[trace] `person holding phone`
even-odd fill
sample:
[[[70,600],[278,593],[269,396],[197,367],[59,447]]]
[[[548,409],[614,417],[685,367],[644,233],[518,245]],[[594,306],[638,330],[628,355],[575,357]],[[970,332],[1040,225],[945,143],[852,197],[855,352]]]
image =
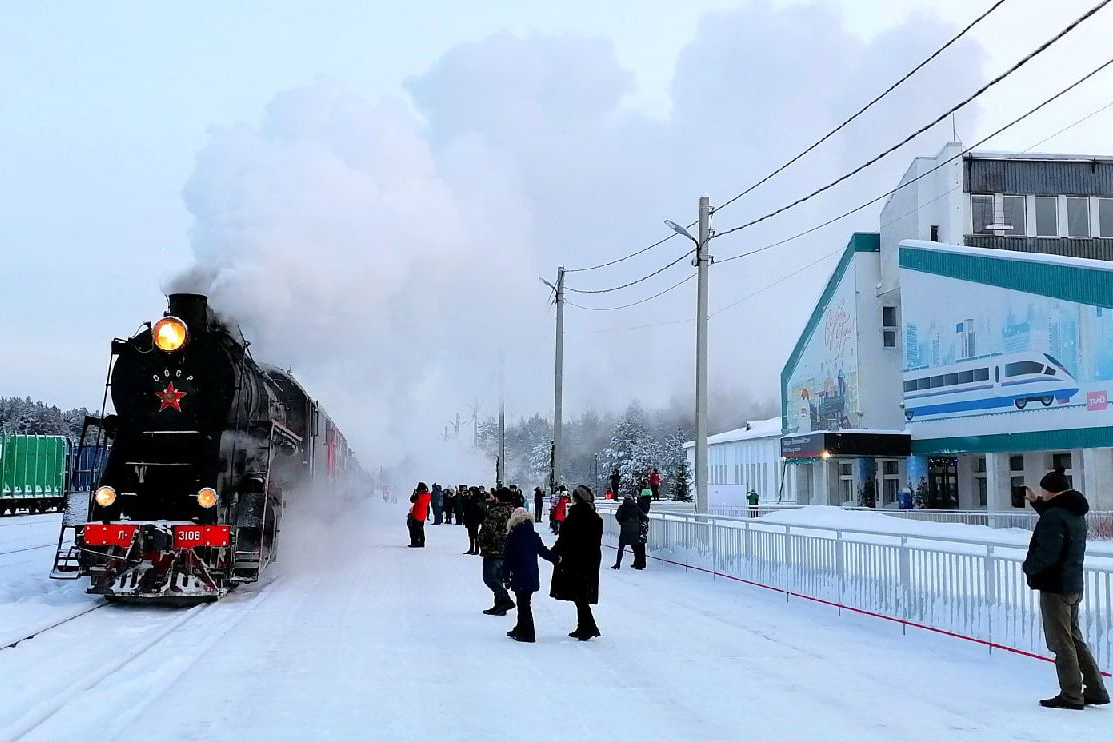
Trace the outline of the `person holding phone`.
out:
[[[1057,696],[1039,701],[1043,707],[1082,710],[1087,705],[1104,705],[1111,701],[1101,673],[1084,639],[1079,623],[1079,608],[1083,595],[1083,566],[1086,548],[1087,531],[1085,516],[1090,509],[1086,498],[1072,487],[1062,467],[1057,467],[1040,480],[1040,494],[1025,486],[1025,497],[1039,515],[1023,567],[1029,587],[1039,592],[1043,627],[1047,646],[1054,655],[1060,690]]]

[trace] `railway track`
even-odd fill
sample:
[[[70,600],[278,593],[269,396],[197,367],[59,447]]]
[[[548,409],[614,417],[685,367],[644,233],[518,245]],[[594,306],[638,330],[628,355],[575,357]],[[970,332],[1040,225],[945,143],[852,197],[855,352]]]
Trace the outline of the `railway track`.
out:
[[[102,601],[73,613],[65,618],[55,619],[51,622],[36,629],[29,631],[24,630],[20,632],[21,636],[5,639],[0,639],[0,652],[14,648],[24,641],[28,641],[77,619],[91,612],[107,607],[110,603]]]
[[[234,593],[218,602],[198,604],[166,619],[168,609],[102,603],[17,641],[13,647],[32,638],[50,637],[61,645],[58,651],[47,656],[56,658],[57,670],[71,678],[61,687],[43,688],[17,717],[6,721],[0,717],[0,740],[56,739],[67,723],[75,723],[86,729],[96,729],[99,737],[114,738],[164,689],[168,687],[271,593],[276,580],[272,580],[253,593]],[[104,636],[108,651],[83,659],[84,665],[77,668],[67,667],[68,655],[66,643],[75,641],[78,645]],[[113,613],[126,620],[149,616],[159,624],[138,638],[130,636],[136,629],[130,625],[122,632],[128,641],[123,644],[118,636],[106,637],[113,625]],[[74,624],[89,621],[93,624],[81,631],[74,631]],[[133,685],[137,678],[142,678],[142,692],[137,694]],[[114,642],[118,643],[119,652],[110,650]],[[8,653],[6,646],[0,653],[0,660]],[[98,625],[106,620],[107,629]],[[70,636],[62,638],[68,627]],[[112,611],[100,610],[111,605]]]

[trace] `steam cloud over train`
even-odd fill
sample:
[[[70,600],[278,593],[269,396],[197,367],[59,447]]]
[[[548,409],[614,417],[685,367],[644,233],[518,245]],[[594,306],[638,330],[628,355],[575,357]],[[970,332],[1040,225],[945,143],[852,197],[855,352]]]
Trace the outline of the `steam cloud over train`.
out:
[[[215,317],[203,295],[172,294],[164,318],[146,325],[129,340],[113,340],[109,387],[116,414],[101,419],[95,442],[82,441],[82,446],[111,447],[100,479],[76,518],[72,504],[60,537],[53,578],[91,578],[89,592],[117,599],[217,599],[238,583],[254,582],[275,558],[284,513],[292,497],[321,498],[321,506],[348,496],[361,472],[343,436],[325,412],[287,372],[255,362],[241,333]]]

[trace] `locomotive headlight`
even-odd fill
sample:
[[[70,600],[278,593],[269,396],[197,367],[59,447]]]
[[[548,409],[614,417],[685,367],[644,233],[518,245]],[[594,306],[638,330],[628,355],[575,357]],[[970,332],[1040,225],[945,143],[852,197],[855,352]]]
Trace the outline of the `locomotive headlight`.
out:
[[[213,507],[217,501],[217,493],[213,488],[205,487],[200,490],[197,494],[197,501],[200,506],[207,509]]]
[[[110,486],[101,486],[96,490],[94,498],[98,505],[102,507],[107,507],[112,505],[116,498],[116,491]]]
[[[187,337],[187,329],[185,323],[177,317],[165,317],[155,323],[152,331],[155,345],[161,350],[168,352],[178,350],[185,344]]]

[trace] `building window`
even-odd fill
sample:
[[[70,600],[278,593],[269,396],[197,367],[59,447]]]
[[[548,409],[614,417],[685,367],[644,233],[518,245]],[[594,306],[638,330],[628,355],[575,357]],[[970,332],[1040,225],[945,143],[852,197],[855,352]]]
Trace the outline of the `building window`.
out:
[[[1053,468],[1063,468],[1066,475],[1068,486],[1073,488],[1072,463],[1072,454],[1068,452],[1061,453],[1052,453],[1052,464]]]
[[[897,334],[898,328],[897,311],[897,307],[893,306],[884,306],[882,309],[882,324],[883,346],[887,348],[893,348],[897,347]]]
[[[986,508],[988,501],[987,468],[986,457],[982,456],[975,459],[974,466],[974,476],[975,490],[977,494],[978,502],[979,507]]]
[[[1004,195],[1002,199],[1004,224],[1010,227],[1002,231],[1005,235],[1022,237],[1026,235],[1026,197],[1018,195]]]
[[[843,463],[839,462],[839,492],[841,496],[841,500],[839,504],[849,502],[855,502],[853,475],[853,465],[850,463]]]
[[[1066,197],[1067,213],[1067,236],[1071,237],[1082,238],[1090,237],[1089,199],[1085,197]]]
[[[1036,196],[1034,205],[1035,235],[1041,237],[1058,237],[1058,196]]]
[[[930,240],[935,242],[939,241],[939,225],[933,224],[930,227]]]
[[[988,226],[994,223],[994,199],[993,195],[985,195],[975,194],[971,196],[971,204],[972,226],[974,234],[993,234],[992,230],[988,229]]]
[[[1113,199],[1109,198],[1098,199],[1099,236],[1105,238],[1113,238]]]
[[[1011,455],[1009,459],[1010,471],[1013,472],[1024,472],[1024,459],[1023,455]]]
[[[899,462],[894,460],[886,460],[882,462],[882,478],[883,482],[882,491],[882,507],[899,500],[900,477],[899,476]]]

